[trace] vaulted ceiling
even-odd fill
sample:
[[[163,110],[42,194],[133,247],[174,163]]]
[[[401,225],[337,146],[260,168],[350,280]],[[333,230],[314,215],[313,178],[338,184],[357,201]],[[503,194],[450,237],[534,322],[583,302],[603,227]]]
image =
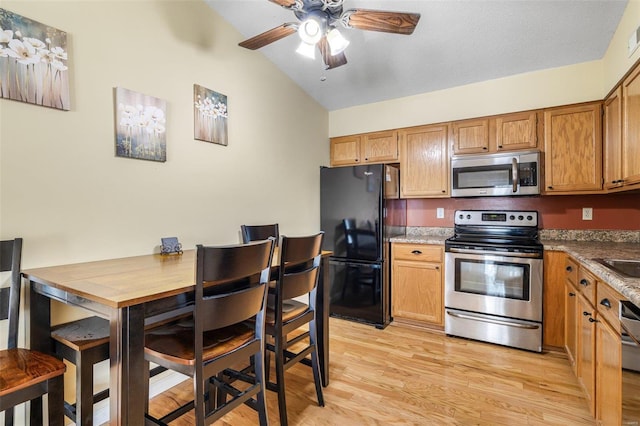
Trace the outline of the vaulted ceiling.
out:
[[[254,51],[255,55],[264,55],[328,110],[333,110],[422,93],[533,71],[601,59],[604,55],[626,7],[626,0],[345,0],[344,9],[373,9],[419,13],[421,17],[413,35],[401,35],[350,28],[339,29],[351,43],[345,51],[348,64],[327,71],[319,54],[314,61],[295,53],[300,40],[296,33]],[[245,40],[287,22],[299,22],[292,12],[269,0],[204,0],[241,33]]]

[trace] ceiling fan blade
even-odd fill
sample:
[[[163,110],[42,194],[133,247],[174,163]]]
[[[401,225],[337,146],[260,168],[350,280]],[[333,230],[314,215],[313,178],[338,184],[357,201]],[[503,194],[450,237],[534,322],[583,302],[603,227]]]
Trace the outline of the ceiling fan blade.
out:
[[[330,48],[325,35],[318,43],[318,48],[322,55],[323,60],[326,66],[326,69],[332,69],[346,64],[347,60],[345,54],[342,52],[338,54],[332,56],[330,52]]]
[[[412,34],[420,18],[420,14],[416,13],[409,13],[386,11],[359,9],[350,9],[343,14],[348,18],[347,22],[349,27],[359,28],[357,29],[376,31],[408,35]]]
[[[297,30],[297,24],[293,23],[285,23],[281,25],[239,43],[239,46],[252,50],[255,50],[281,39],[296,32]]]
[[[268,0],[279,5],[286,8],[290,8],[296,4],[296,1],[294,0]]]

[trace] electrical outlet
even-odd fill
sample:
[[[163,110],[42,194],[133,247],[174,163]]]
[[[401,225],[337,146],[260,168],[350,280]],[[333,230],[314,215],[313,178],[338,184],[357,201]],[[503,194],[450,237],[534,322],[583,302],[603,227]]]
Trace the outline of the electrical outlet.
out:
[[[444,218],[444,208],[437,208],[436,211],[436,218],[440,219]]]
[[[582,211],[582,220],[593,220],[593,209],[591,208],[583,208]]]

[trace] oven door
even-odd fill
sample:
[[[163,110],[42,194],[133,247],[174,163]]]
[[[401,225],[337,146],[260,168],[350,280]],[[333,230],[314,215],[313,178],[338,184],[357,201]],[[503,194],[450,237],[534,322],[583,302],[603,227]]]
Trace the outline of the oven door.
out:
[[[490,315],[542,322],[542,313],[543,260],[538,258],[515,257],[486,254],[475,254],[447,252],[445,256],[445,307]]]

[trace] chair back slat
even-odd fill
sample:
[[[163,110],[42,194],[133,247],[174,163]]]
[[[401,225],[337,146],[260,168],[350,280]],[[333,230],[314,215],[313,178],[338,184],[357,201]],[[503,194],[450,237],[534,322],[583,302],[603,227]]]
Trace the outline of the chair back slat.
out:
[[[282,298],[283,300],[292,299],[309,293],[316,287],[319,271],[319,266],[313,266],[313,265],[300,272],[285,273],[282,278],[281,288]]]
[[[266,289],[265,283],[261,283],[260,285],[246,289],[233,291],[224,294],[204,298],[202,306],[204,312],[203,319],[203,331],[215,330],[221,328],[244,321],[255,316],[262,306]]]
[[[320,255],[324,233],[321,232],[312,236],[304,237],[287,237],[287,244],[286,249],[283,241],[280,259],[281,264],[295,264],[307,261]]]
[[[21,278],[20,274],[21,270],[22,239],[17,237],[16,239],[0,241],[0,271],[4,272],[11,271],[10,288],[8,301],[2,300],[2,305],[8,304],[8,339],[7,348],[12,349],[17,347],[19,318],[21,287]]]
[[[265,240],[271,237],[275,238],[275,245],[278,246],[279,242],[279,228],[278,224],[271,224],[267,225],[241,225],[241,230],[243,242],[244,244],[254,241]]]
[[[205,286],[214,285],[219,282],[239,280],[239,279],[261,273],[265,268],[270,266],[271,252],[270,248],[265,249],[264,243],[251,243],[241,246],[205,247],[201,245],[197,246],[197,253],[198,271],[202,274],[196,278],[201,280]]]

